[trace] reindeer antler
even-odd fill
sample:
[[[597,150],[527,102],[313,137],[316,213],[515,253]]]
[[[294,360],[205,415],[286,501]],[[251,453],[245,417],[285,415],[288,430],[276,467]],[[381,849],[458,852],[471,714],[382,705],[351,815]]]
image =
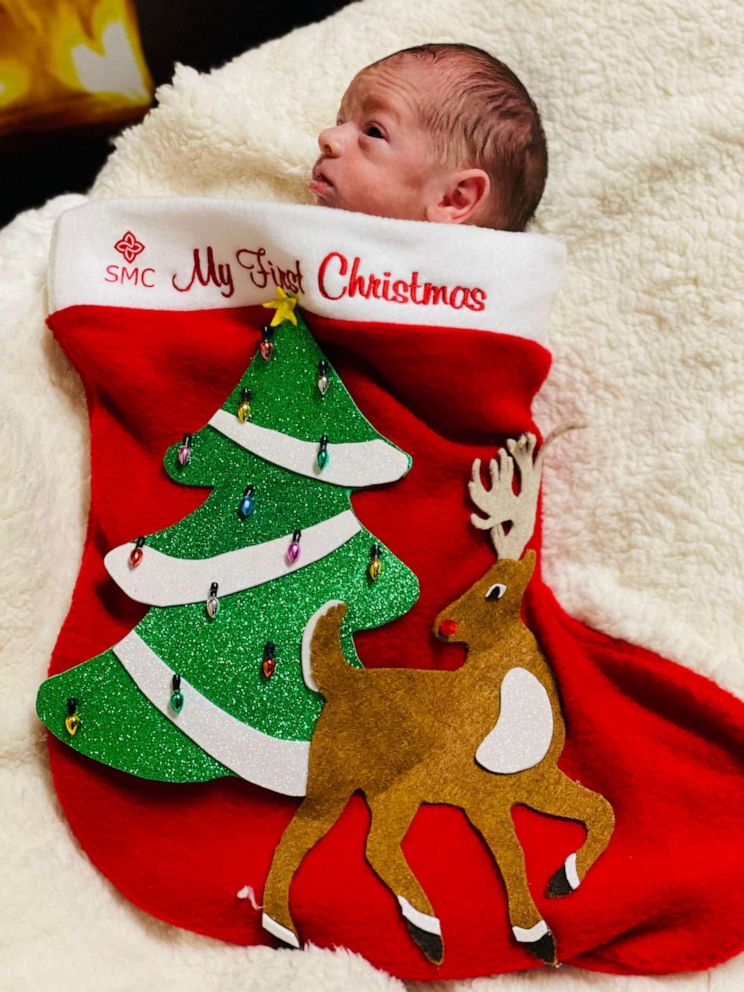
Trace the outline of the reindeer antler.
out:
[[[519,559],[534,530],[543,459],[546,449],[553,440],[567,431],[583,426],[571,424],[557,429],[548,435],[535,458],[536,436],[530,433],[523,434],[517,439],[509,438],[498,454],[498,459],[489,460],[490,490],[484,487],[480,477],[481,459],[473,461],[471,481],[467,484],[471,498],[478,508],[487,515],[485,519],[474,513],[470,515],[472,524],[479,529],[489,531],[498,558]],[[517,494],[513,490],[514,467],[515,461],[519,472],[520,486]],[[506,522],[512,523],[507,534],[503,528]]]

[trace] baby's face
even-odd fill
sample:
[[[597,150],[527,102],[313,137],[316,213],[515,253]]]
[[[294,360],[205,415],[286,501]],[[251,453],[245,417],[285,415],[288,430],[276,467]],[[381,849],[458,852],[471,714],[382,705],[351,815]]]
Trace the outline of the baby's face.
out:
[[[385,217],[418,220],[427,220],[427,205],[437,198],[445,168],[436,158],[434,143],[419,123],[417,111],[422,96],[433,84],[433,73],[412,60],[393,63],[394,68],[385,63],[362,71],[351,83],[342,100],[336,125],[321,132],[318,139],[321,155],[315,164],[309,186],[318,204]]]

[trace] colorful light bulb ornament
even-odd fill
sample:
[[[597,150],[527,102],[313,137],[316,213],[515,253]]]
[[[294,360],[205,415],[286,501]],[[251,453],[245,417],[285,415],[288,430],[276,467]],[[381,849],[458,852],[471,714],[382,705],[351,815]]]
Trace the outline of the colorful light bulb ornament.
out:
[[[273,330],[269,325],[262,327],[262,339],[259,348],[259,352],[264,361],[269,362],[274,353]]]
[[[325,434],[320,437],[318,450],[316,460],[318,468],[322,471],[328,464],[330,457],[328,450],[328,438]]]
[[[328,373],[329,366],[327,361],[321,360],[318,364],[318,368],[319,376],[317,380],[317,387],[322,397],[324,397],[328,391],[330,384]]]
[[[180,446],[179,447],[177,456],[178,464],[184,467],[189,464],[191,457],[191,447],[193,434],[189,433],[185,433]]]
[[[130,553],[128,562],[131,569],[138,567],[141,562],[143,557],[143,553],[142,549],[146,541],[145,536],[141,536],[136,539],[135,546]]]
[[[75,697],[68,697],[67,702],[67,716],[65,720],[65,727],[70,736],[75,736],[80,725],[80,719],[77,713],[78,701]]]
[[[214,619],[217,615],[219,611],[220,605],[218,597],[218,582],[212,582],[210,586],[209,596],[207,597],[205,609],[207,614],[210,619]]]
[[[262,666],[263,675],[266,680],[270,679],[274,673],[276,668],[276,650],[274,642],[268,641],[264,646]]]
[[[170,697],[170,705],[172,710],[177,714],[178,714],[182,711],[184,703],[184,696],[181,690],[181,677],[178,673],[172,676],[172,691]]]
[[[289,564],[294,564],[299,560],[301,552],[300,543],[302,534],[301,530],[295,530],[293,533],[292,540],[287,551],[287,560]]]
[[[251,408],[252,390],[246,387],[241,388],[240,398],[241,402],[237,410],[237,416],[240,422],[245,422],[250,419],[251,413]]]
[[[381,553],[381,549],[379,544],[374,543],[370,551],[370,560],[367,571],[369,577],[372,582],[376,582],[379,578],[382,570]]]
[[[252,513],[254,509],[254,486],[250,484],[246,486],[246,487],[238,505],[238,514],[244,519],[248,518]]]

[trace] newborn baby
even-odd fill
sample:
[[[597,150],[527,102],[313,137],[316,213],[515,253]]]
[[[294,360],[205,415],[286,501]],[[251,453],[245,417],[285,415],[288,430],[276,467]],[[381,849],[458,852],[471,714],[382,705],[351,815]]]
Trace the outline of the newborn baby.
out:
[[[321,132],[318,139],[321,154],[314,167],[309,187],[318,204],[391,218],[470,224],[510,231],[523,231],[541,199],[547,174],[547,148],[538,110],[522,83],[508,67],[480,49],[468,45],[428,44],[399,51],[359,71],[343,96],[336,125]]]

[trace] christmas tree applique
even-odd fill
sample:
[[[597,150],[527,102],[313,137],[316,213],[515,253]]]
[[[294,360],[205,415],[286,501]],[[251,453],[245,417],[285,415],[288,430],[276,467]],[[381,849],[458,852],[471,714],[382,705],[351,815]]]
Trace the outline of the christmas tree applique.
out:
[[[41,684],[37,700],[37,715],[60,740],[93,759],[143,778],[174,782],[197,782],[234,774],[280,793],[304,795],[309,741],[324,702],[303,670],[303,635],[316,611],[332,599],[349,605],[341,640],[348,663],[360,666],[351,631],[382,626],[408,611],[419,596],[416,576],[359,523],[350,505],[351,490],[398,480],[410,470],[411,458],[376,432],[360,411],[314,340],[301,315],[278,294],[273,325],[265,328],[258,352],[224,404],[201,430],[185,436],[167,451],[163,465],[177,483],[213,488],[205,502],[175,525],[113,549],[105,557],[106,569],[128,596],[152,607],[136,627],[111,649]]]

